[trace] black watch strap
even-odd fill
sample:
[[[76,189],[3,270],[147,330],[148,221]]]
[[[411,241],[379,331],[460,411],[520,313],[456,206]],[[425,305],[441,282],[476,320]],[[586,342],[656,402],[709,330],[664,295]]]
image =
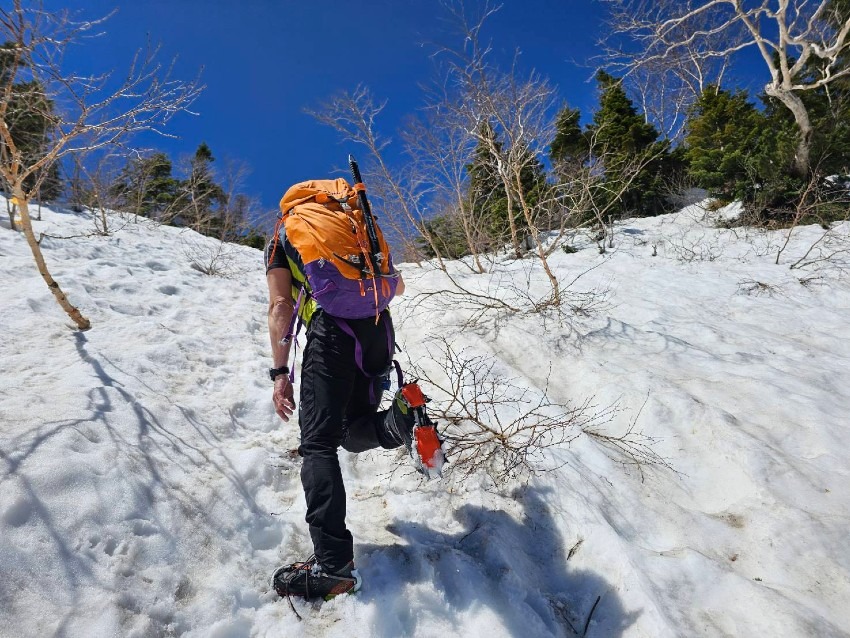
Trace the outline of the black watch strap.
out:
[[[275,380],[277,376],[282,375],[289,374],[290,370],[289,370],[288,366],[281,366],[283,367],[269,369],[269,374],[272,381],[276,381]]]

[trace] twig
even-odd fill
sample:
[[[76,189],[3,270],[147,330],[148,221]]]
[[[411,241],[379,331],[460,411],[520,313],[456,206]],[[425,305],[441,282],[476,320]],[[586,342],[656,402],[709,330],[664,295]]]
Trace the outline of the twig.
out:
[[[601,599],[601,596],[598,596],[594,604],[591,609],[589,614],[586,620],[582,634],[581,633],[582,637],[586,636],[593,615]]]

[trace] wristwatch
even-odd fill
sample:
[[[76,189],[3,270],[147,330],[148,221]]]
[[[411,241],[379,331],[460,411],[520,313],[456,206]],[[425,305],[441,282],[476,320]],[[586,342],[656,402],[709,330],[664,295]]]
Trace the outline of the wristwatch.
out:
[[[269,375],[272,381],[276,381],[275,380],[277,376],[282,375],[289,374],[290,370],[289,370],[288,366],[281,366],[283,367],[269,369]]]

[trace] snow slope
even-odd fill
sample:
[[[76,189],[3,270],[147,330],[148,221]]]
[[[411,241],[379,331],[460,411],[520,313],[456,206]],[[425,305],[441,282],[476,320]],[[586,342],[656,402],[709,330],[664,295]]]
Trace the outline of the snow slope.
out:
[[[674,470],[627,471],[584,434],[545,459],[552,472],[495,486],[486,476],[423,483],[407,468],[402,452],[341,453],[358,566],[366,580],[361,593],[322,604],[297,603],[303,622],[268,587],[268,577],[278,564],[310,554],[297,456],[298,426],[279,421],[271,406],[265,284],[259,251],[233,246],[228,255],[228,277],[210,277],[191,267],[186,254],[215,244],[189,231],[113,219],[113,235],[41,241],[51,272],[94,325],[87,333],[74,332],[35,269],[23,236],[0,226],[0,565],[0,636],[488,636],[570,636],[587,628],[586,636],[850,636],[849,472],[850,342],[847,326],[850,285],[827,269],[814,273],[787,269],[819,235],[818,227],[800,228],[779,266],[772,264],[784,234],[718,230],[702,210],[693,206],[674,215],[628,221],[617,228],[614,248],[601,256],[593,243],[578,239],[576,254],[553,253],[552,264],[563,283],[594,266],[571,289],[607,289],[607,302],[596,315],[559,322],[528,313],[462,332],[463,308],[413,312],[415,294],[445,285],[444,276],[426,265],[403,267],[410,292],[395,304],[398,334],[410,358],[428,369],[428,337],[445,334],[455,347],[497,359],[499,372],[536,393],[548,386],[552,401],[619,406],[606,431],[616,434],[635,421]],[[543,295],[547,282],[539,266],[501,260],[491,277],[452,263],[457,279],[472,288],[511,285]],[[62,237],[90,231],[90,216],[45,209],[35,231]]]

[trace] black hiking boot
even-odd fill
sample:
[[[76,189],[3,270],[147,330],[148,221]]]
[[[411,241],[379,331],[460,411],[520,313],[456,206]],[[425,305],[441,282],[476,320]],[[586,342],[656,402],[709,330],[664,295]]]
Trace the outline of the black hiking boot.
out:
[[[298,562],[278,568],[273,574],[272,583],[275,590],[280,596],[288,598],[292,596],[301,597],[308,599],[321,598],[328,600],[342,594],[353,593],[359,590],[362,582],[358,572],[351,563],[338,572],[331,573],[324,569],[314,555],[304,562]]]
[[[389,429],[398,442],[402,443],[409,453],[411,451],[413,439],[413,429],[415,425],[415,417],[413,409],[408,403],[402,393],[402,389],[399,389],[395,394],[387,421]]]

